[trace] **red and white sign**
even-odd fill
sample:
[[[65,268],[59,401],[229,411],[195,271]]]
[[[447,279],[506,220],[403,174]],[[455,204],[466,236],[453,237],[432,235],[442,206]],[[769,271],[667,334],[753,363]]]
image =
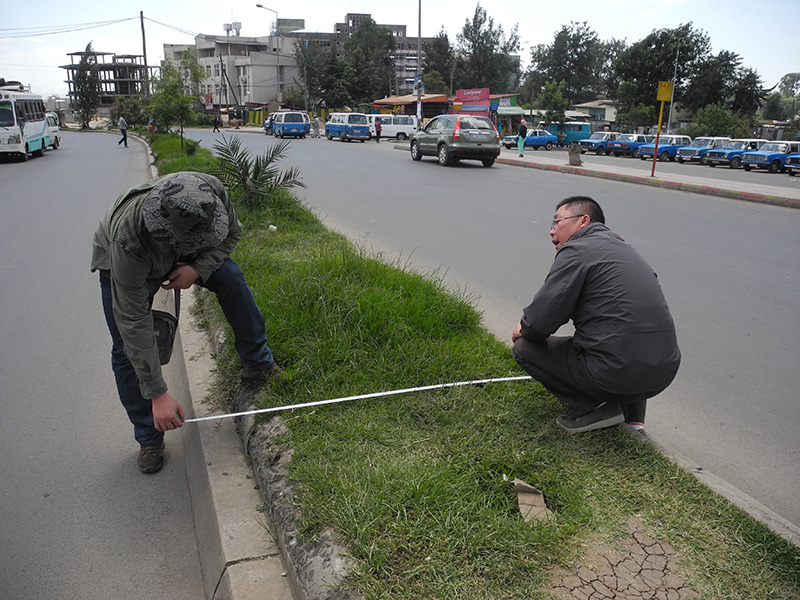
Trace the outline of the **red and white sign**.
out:
[[[461,110],[463,106],[463,102],[461,98],[457,97],[456,97],[453,102],[453,107],[456,111],[460,111]]]
[[[457,90],[454,102],[454,110],[462,113],[488,117],[490,106],[490,93],[489,88],[477,88],[479,89]],[[456,108],[456,101],[460,101],[462,105],[461,108]]]

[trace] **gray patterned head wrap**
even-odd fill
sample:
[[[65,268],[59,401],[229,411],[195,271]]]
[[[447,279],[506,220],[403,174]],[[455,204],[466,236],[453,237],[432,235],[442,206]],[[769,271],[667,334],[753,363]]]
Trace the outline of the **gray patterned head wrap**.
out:
[[[144,217],[145,227],[155,240],[172,246],[178,255],[191,255],[215,247],[227,236],[229,229],[228,217],[224,205],[214,193],[209,183],[196,175],[186,172],[181,172],[167,177],[149,192],[144,201]]]

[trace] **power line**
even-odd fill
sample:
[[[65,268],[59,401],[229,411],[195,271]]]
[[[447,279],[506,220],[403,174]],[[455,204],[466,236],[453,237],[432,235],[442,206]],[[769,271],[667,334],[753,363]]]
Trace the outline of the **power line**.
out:
[[[0,39],[10,39],[35,36],[55,35],[108,26],[113,25],[139,18],[137,17],[126,18],[108,21],[58,26],[48,26],[25,28],[0,28]]]

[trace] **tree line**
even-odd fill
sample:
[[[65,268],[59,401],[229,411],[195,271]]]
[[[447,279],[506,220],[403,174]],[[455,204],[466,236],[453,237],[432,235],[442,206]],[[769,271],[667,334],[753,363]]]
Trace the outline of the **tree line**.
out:
[[[494,93],[518,93],[520,106],[544,110],[550,120],[560,120],[569,106],[602,98],[613,100],[617,108],[617,127],[629,130],[656,125],[658,116],[657,92],[659,81],[675,81],[674,104],[692,115],[707,135],[746,135],[759,118],[789,121],[797,114],[800,73],[786,73],[779,85],[767,90],[756,69],[743,65],[741,56],[726,49],[713,54],[710,36],[689,22],[678,27],[660,29],[633,43],[618,39],[602,40],[587,22],[571,22],[555,32],[552,43],[535,45],[530,52],[530,66],[523,71],[518,55],[521,50],[517,23],[507,34],[479,4],[453,41],[444,30],[426,43],[423,76],[426,93],[452,93],[457,89],[489,87]],[[375,99],[397,93],[394,40],[390,32],[367,19],[345,43],[341,59],[324,49],[297,47],[296,56],[301,75],[299,81],[310,109],[323,105],[337,107],[370,103]]]
[[[739,54],[726,50],[713,54],[709,35],[691,23],[657,30],[630,45],[624,40],[602,40],[587,22],[571,22],[555,32],[552,42],[531,48],[529,68],[521,69],[518,23],[507,33],[479,4],[452,41],[444,30],[425,43],[425,57],[421,69],[426,93],[453,93],[457,89],[488,88],[495,93],[517,93],[520,107],[544,111],[546,121],[562,121],[569,106],[601,98],[613,100],[617,108],[616,127],[627,132],[656,125],[658,116],[657,88],[660,81],[675,81],[674,104],[694,116],[695,129],[691,134],[748,136],[759,120],[788,121],[784,136],[797,137],[799,119],[795,118],[800,107],[800,73],[787,73],[779,84],[767,90],[756,69],[743,65]],[[401,82],[397,73],[398,50],[392,33],[367,17],[344,43],[340,56],[328,49],[296,42],[295,55],[299,74],[295,84],[284,89],[284,104],[314,112],[321,107],[336,108],[371,105],[373,100],[398,93]],[[191,123],[195,118],[192,106],[198,99],[185,94],[186,81],[199,82],[206,78],[193,52],[186,52],[179,64],[166,60],[153,84],[152,97],[120,100],[113,113],[126,112],[135,124],[148,113],[160,128]],[[85,127],[99,103],[100,85],[96,61],[90,43],[74,75],[77,110]]]

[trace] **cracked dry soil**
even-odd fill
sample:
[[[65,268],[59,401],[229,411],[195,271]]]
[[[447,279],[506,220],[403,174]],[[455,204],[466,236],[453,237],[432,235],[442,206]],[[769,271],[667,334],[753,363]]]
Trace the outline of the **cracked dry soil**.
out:
[[[668,543],[654,539],[644,533],[641,523],[631,521],[628,525],[632,535],[621,543],[622,549],[599,545],[592,545],[573,567],[559,570],[551,581],[551,590],[559,597],[574,600],[687,600],[697,595],[678,572],[679,566],[677,551]]]

